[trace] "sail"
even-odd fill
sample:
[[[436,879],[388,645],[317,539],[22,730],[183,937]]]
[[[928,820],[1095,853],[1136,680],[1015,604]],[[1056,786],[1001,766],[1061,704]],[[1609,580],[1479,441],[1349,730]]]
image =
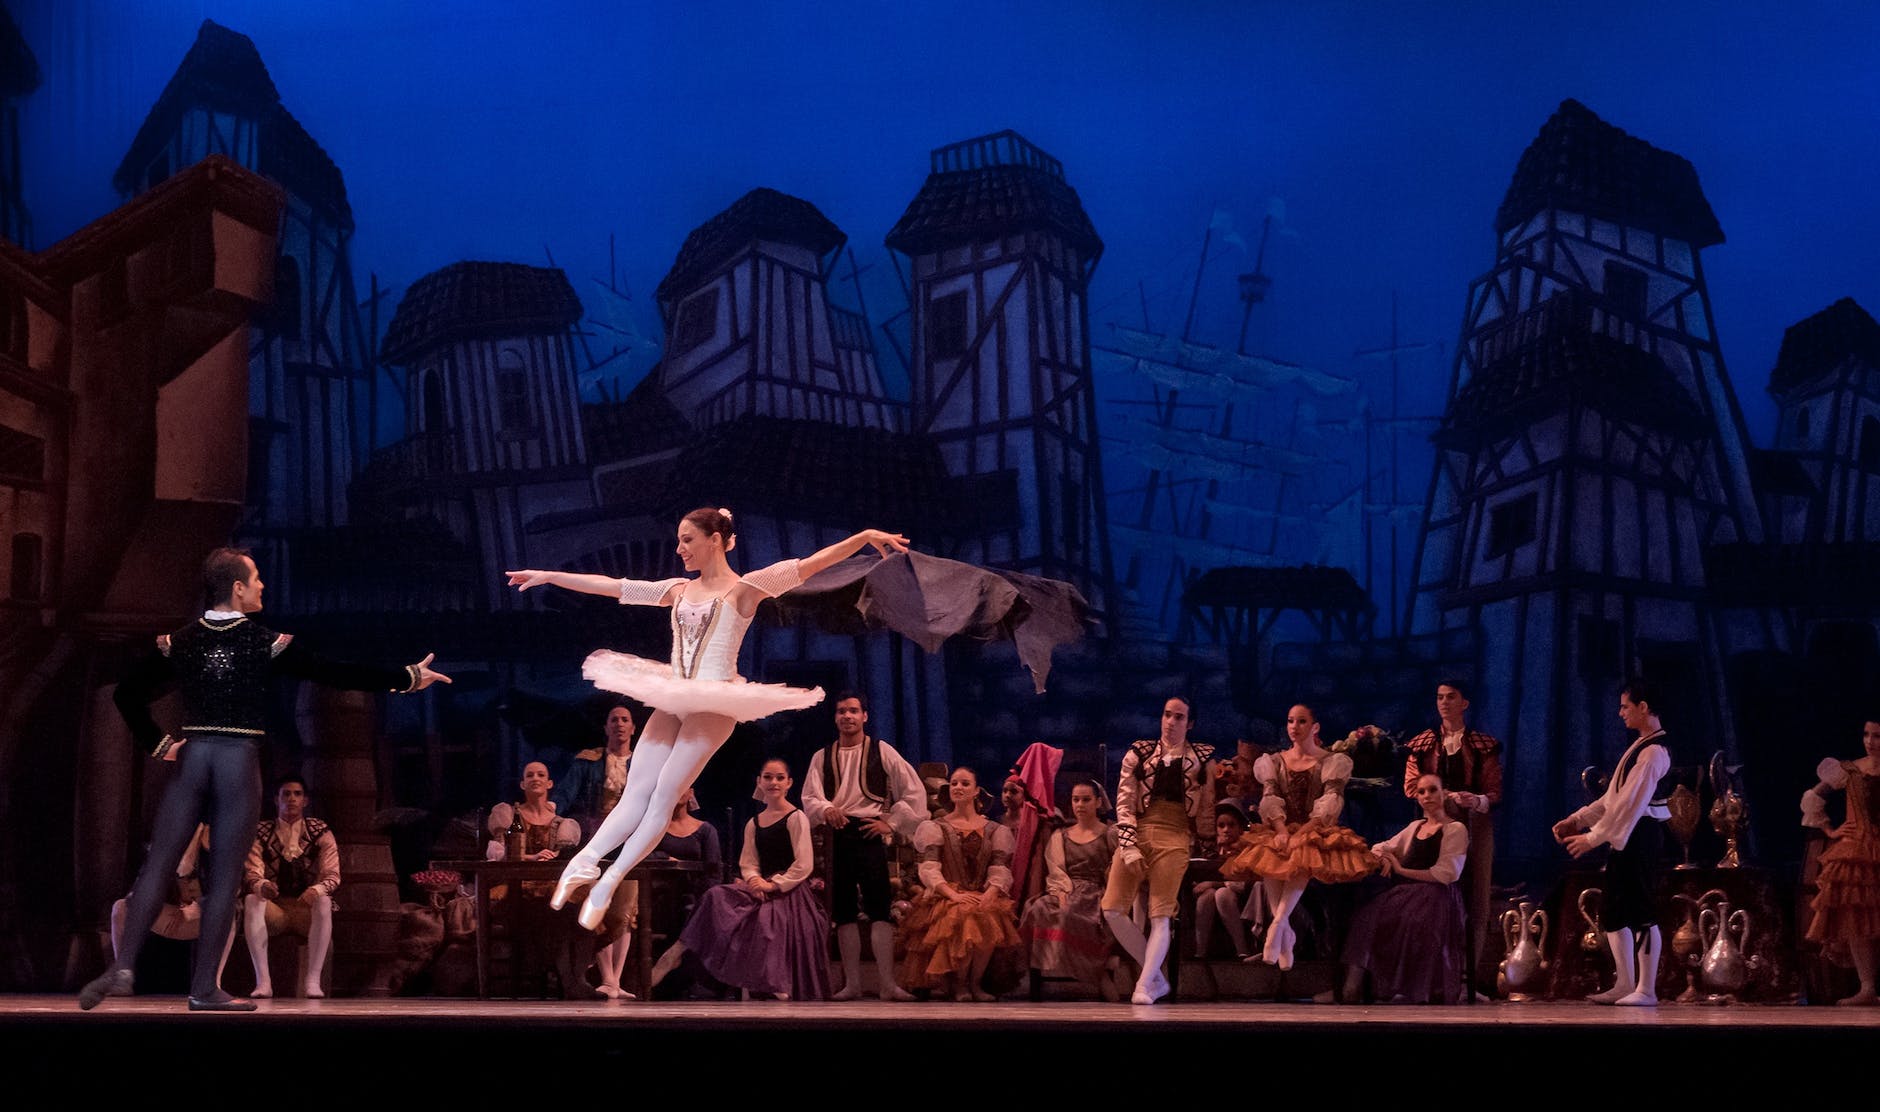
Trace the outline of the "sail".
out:
[[[1352,380],[1291,363],[1236,352],[1135,329],[1113,325],[1110,344],[1096,346],[1096,352],[1107,369],[1134,371],[1169,389],[1197,393],[1227,401],[1269,401],[1275,390],[1300,387],[1322,398],[1341,397],[1354,393],[1357,384]]]

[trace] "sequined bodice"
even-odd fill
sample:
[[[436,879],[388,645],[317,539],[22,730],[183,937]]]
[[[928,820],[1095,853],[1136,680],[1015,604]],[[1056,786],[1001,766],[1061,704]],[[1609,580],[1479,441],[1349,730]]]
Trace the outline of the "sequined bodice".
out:
[[[743,638],[752,618],[740,615],[733,604],[723,597],[693,602],[682,597],[672,605],[673,651],[671,661],[675,677],[727,681],[740,679],[737,670],[737,659]]]
[[[168,656],[174,669],[183,710],[183,731],[217,729],[259,734],[266,728],[268,686],[267,681],[275,634],[250,620],[238,618],[226,622],[201,620],[171,635]]]

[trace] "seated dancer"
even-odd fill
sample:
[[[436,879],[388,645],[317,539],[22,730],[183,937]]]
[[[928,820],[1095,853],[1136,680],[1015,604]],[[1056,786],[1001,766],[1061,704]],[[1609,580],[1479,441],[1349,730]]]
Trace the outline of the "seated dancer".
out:
[[[1467,944],[1463,899],[1458,880],[1464,870],[1469,841],[1468,826],[1450,817],[1442,776],[1429,772],[1419,778],[1414,793],[1423,815],[1391,839],[1372,847],[1384,874],[1396,882],[1362,908],[1353,919],[1343,956],[1348,968],[1342,995],[1346,1003],[1358,1003],[1366,973],[1371,974],[1375,999],[1390,1002],[1461,1004]]]
[[[1244,961],[1252,959],[1242,918],[1250,885],[1244,881],[1223,879],[1201,880],[1193,885],[1196,908],[1196,956],[1205,961],[1209,956],[1216,921],[1223,924],[1234,946],[1236,957]],[[1250,826],[1249,815],[1236,800],[1223,800],[1215,806],[1215,840],[1206,854],[1217,866],[1235,853],[1240,840]]]
[[[1319,721],[1311,707],[1301,703],[1289,709],[1286,728],[1291,747],[1258,758],[1254,773],[1266,790],[1260,804],[1260,821],[1243,838],[1238,852],[1222,866],[1225,878],[1262,882],[1271,916],[1261,958],[1285,971],[1293,967],[1296,936],[1289,920],[1310,880],[1340,884],[1370,875],[1379,865],[1362,838],[1336,821],[1342,812],[1344,788],[1351,772],[1351,759],[1321,746]]]
[[[632,709],[621,701],[609,708],[604,721],[605,747],[580,751],[571,762],[568,770],[548,795],[559,813],[577,821],[585,831],[594,831],[621,799],[630,772],[635,723]],[[595,952],[594,963],[599,975],[598,994],[612,999],[633,998],[619,986],[630,952],[638,905],[638,882],[630,880],[618,886],[599,932],[605,941]]]
[[[1656,892],[1662,853],[1664,824],[1671,814],[1659,787],[1671,764],[1665,731],[1653,706],[1651,691],[1636,679],[1621,690],[1619,714],[1626,727],[1639,735],[1624,752],[1602,797],[1555,824],[1552,834],[1577,860],[1601,845],[1611,846],[1604,868],[1604,895],[1598,916],[1616,964],[1615,983],[1611,989],[1588,997],[1596,1003],[1654,1007],[1662,939],[1657,919]]]
[[[502,802],[492,807],[487,817],[487,830],[490,836],[485,855],[489,860],[503,860],[506,851],[505,836],[519,812],[524,828],[524,860],[552,861],[579,844],[582,828],[575,819],[560,816],[550,794],[554,785],[545,762],[532,761],[525,764],[519,784],[522,799],[516,803]]]
[[[1501,743],[1491,735],[1467,726],[1465,716],[1471,705],[1462,680],[1450,678],[1437,683],[1435,698],[1439,724],[1408,741],[1403,783],[1404,794],[1415,801],[1421,777],[1433,773],[1442,777],[1450,817],[1465,824],[1469,832],[1467,861],[1460,882],[1465,904],[1471,972],[1479,964],[1486,944],[1490,914],[1495,825],[1493,810],[1500,805],[1502,790]]]
[[[1013,882],[1009,867],[1013,843],[1008,827],[988,821],[981,812],[979,783],[973,769],[959,766],[949,776],[950,811],[941,819],[922,822],[913,841],[919,857],[919,874],[925,888],[903,925],[906,947],[901,979],[910,987],[949,988],[956,1000],[989,1002],[996,998],[979,984],[996,951],[1020,946],[1010,888]]]
[[[1070,977],[1098,989],[1107,999],[1114,1000],[1117,994],[1108,970],[1115,965],[1113,943],[1102,916],[1101,901],[1116,846],[1115,830],[1101,819],[1109,803],[1099,782],[1089,779],[1072,785],[1070,804],[1074,824],[1053,832],[1045,848],[1045,891],[1025,907],[1020,934],[1030,949],[1030,967],[1047,976]]]
[[[676,550],[685,569],[698,572],[697,578],[644,582],[587,574],[530,570],[508,572],[508,583],[522,591],[545,584],[619,599],[622,604],[670,606],[673,640],[669,664],[603,650],[589,655],[582,673],[602,688],[624,694],[654,708],[635,751],[635,771],[622,798],[593,837],[570,861],[550,901],[559,909],[578,888],[592,885],[580,911],[580,924],[591,929],[601,926],[617,886],[664,838],[667,817],[735,725],[784,710],[803,709],[822,700],[822,691],[746,682],[736,672],[737,653],[760,600],[790,591],[809,577],[871,545],[884,556],[908,550],[905,536],[866,529],[801,560],[789,559],[739,577],[725,559],[736,542],[729,512],[703,507],[686,515],[678,527]],[[618,846],[621,852],[603,875],[599,860]]]
[[[270,936],[291,932],[307,940],[303,997],[316,1000],[325,996],[321,983],[332,935],[333,894],[341,883],[339,850],[334,835],[323,821],[306,815],[307,791],[299,776],[287,776],[277,781],[275,820],[262,820],[247,858],[244,876],[243,928],[255,976],[254,998],[273,997],[268,953]]]
[[[809,759],[802,800],[808,820],[831,828],[831,907],[844,974],[843,987],[832,996],[837,1002],[858,999],[862,992],[863,957],[860,920],[865,912],[870,925],[869,940],[876,964],[879,996],[885,1001],[907,1001],[913,997],[896,984],[888,842],[897,834],[909,841],[922,821],[945,812],[928,810],[920,776],[890,743],[866,734],[867,702],[859,692],[844,691],[833,702],[837,740]],[[943,765],[939,782],[946,784]]]
[[[199,937],[201,921],[201,880],[199,868],[202,853],[211,850],[208,824],[199,824],[195,834],[177,865],[172,900],[161,906],[151,926],[151,933],[173,941],[193,941]],[[128,915],[129,895],[114,902],[109,919],[114,961],[121,952],[124,927]],[[223,946],[217,977],[218,984],[233,942],[232,929]]]
[[[785,760],[771,759],[762,766],[755,796],[764,803],[764,810],[745,825],[739,863],[741,880],[708,889],[673,949],[669,949],[661,964],[686,952],[694,954],[709,976],[727,985],[782,1000],[822,1000],[828,996],[828,957],[829,917],[816,893],[805,882],[815,870],[808,816],[788,801],[787,793],[793,785]]]
[[[90,1010],[107,996],[132,994],[134,962],[155,919],[183,851],[200,820],[221,831],[249,831],[258,826],[262,790],[258,748],[265,738],[269,682],[279,675],[355,690],[412,693],[449,678],[429,668],[433,656],[401,668],[382,668],[325,661],[297,645],[289,635],[276,634],[247,619],[261,609],[264,584],[252,559],[243,551],[220,547],[209,554],[203,566],[203,585],[209,608],[197,622],[157,639],[157,650],[119,683],[114,700],[135,739],[159,759],[179,761],[178,774],[165,792],[152,833],[151,848],[132,891],[120,951],[111,967],[80,990],[79,1006]],[[212,854],[203,894],[202,926],[189,1001],[191,1010],[252,1011],[253,1002],[229,996],[216,985],[217,964],[203,946],[220,947],[232,926],[243,861],[233,852]],[[183,711],[182,740],[162,733],[148,706],[172,688],[179,690]]]
[[[528,880],[516,885],[492,884],[489,898],[507,923],[516,952],[516,981],[541,983],[551,962],[564,999],[632,997],[619,991],[617,980],[610,991],[605,981],[591,995],[584,980],[586,940],[576,938],[569,918],[552,914],[546,902],[553,888],[547,881]],[[515,803],[501,802],[489,808],[485,857],[491,860],[505,860],[509,832],[518,816],[522,824],[522,861],[553,861],[572,851],[581,839],[581,827],[574,819],[560,816],[551,796],[554,785],[544,762],[532,761],[525,764],[518,784],[522,798]]]
[[[1812,902],[1812,920],[1805,937],[1822,945],[1832,961],[1852,963],[1859,980],[1859,992],[1838,1002],[1850,1006],[1880,1006],[1880,996],[1876,996],[1876,953],[1880,948],[1880,714],[1867,718],[1863,730],[1864,756],[1852,762],[1824,759],[1817,768],[1818,783],[1802,797],[1803,824],[1823,830],[1831,844],[1821,855],[1817,894]],[[1838,827],[1830,825],[1825,808],[1825,795],[1833,790],[1847,792],[1845,821]]]
[[[1105,920],[1118,944],[1138,963],[1140,971],[1131,999],[1133,1004],[1148,1005],[1168,994],[1170,986],[1161,968],[1168,954],[1180,888],[1195,839],[1196,824],[1212,814],[1211,746],[1191,743],[1187,737],[1193,717],[1190,702],[1177,696],[1164,702],[1159,740],[1135,741],[1123,757],[1116,798],[1118,851],[1113,858],[1102,903]],[[1150,934],[1145,937],[1129,914],[1144,883],[1146,873]]]

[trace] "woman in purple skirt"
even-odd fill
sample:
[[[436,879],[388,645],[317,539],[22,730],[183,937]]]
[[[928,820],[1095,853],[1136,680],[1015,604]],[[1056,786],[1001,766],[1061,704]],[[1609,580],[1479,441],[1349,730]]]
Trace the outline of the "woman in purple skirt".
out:
[[[725,984],[782,1000],[820,1000],[828,997],[828,914],[817,896],[805,882],[813,872],[813,853],[808,818],[786,798],[793,783],[786,762],[776,758],[765,763],[759,775],[756,796],[766,808],[746,824],[740,861],[741,880],[706,891],[673,950],[692,953],[712,977]]]
[[[1359,1001],[1365,974],[1372,975],[1374,998],[1381,1002],[1462,1003],[1466,939],[1462,898],[1456,884],[1466,858],[1468,840],[1467,826],[1447,818],[1441,778],[1433,774],[1419,778],[1415,795],[1424,815],[1391,839],[1372,847],[1385,876],[1393,878],[1393,886],[1366,905],[1353,920],[1344,955],[1348,968],[1342,996],[1347,1003]]]

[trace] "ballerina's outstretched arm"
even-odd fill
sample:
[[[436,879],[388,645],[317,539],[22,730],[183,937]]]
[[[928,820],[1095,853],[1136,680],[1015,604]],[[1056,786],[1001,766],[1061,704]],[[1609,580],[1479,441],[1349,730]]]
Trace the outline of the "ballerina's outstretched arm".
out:
[[[508,585],[517,587],[519,591],[526,591],[536,586],[551,585],[583,593],[619,597],[623,583],[622,579],[592,574],[552,571],[530,570],[507,571]]]
[[[873,546],[884,558],[896,552],[904,553],[910,550],[907,536],[873,529],[858,532],[844,540],[828,546],[799,561],[802,579],[807,579],[840,561],[853,555],[866,546]]]

